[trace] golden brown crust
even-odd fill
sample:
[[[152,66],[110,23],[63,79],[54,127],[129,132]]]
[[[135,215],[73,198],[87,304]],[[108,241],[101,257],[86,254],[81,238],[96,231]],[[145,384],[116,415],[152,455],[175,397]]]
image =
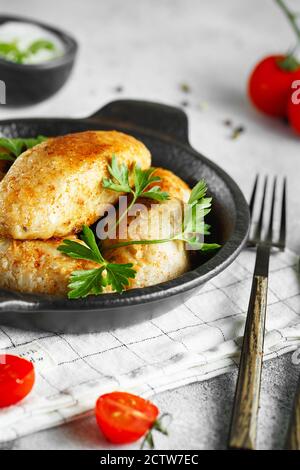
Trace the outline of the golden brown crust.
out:
[[[32,293],[58,295],[66,295],[70,274],[74,271],[79,270],[92,269],[99,266],[95,263],[83,260],[75,260],[59,252],[57,248],[62,242],[62,240],[34,241],[23,241],[8,239],[0,239],[0,287],[6,289],[19,291],[25,293]],[[70,239],[75,239],[75,237],[67,237]]]
[[[109,176],[107,166],[113,155],[117,156],[120,162],[125,162],[130,168],[136,162],[144,169],[150,167],[151,157],[149,152],[143,144],[131,136],[115,131],[87,131],[50,139],[23,153],[16,161],[0,183],[0,236],[17,239],[48,239],[54,237],[63,237],[70,233],[80,231],[83,224],[89,225],[95,222],[106,210],[108,204],[116,202],[120,194],[102,187],[102,179]]]
[[[157,176],[161,178],[161,182],[153,183],[152,186],[156,185],[160,187],[163,192],[167,192],[171,198],[176,198],[181,200],[187,204],[191,191],[188,185],[179,177],[169,170],[159,167],[155,169],[154,176]]]

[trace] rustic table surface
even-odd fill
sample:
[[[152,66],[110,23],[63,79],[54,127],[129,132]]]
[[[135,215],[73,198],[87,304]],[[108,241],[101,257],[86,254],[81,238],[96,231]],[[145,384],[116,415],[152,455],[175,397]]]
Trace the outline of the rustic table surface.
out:
[[[80,50],[74,73],[65,87],[50,100],[30,108],[8,109],[0,105],[0,118],[43,116],[85,117],[111,100],[122,98],[146,99],[183,107],[188,115],[190,126],[190,141],[195,148],[216,162],[229,172],[248,196],[256,172],[288,176],[289,230],[288,247],[300,253],[300,210],[299,187],[300,161],[300,139],[294,136],[286,124],[260,115],[252,109],[248,102],[245,90],[247,78],[252,67],[259,58],[270,53],[284,52],[293,42],[293,37],[285,20],[273,1],[211,0],[207,1],[187,0],[87,0],[55,0],[51,2],[2,0],[0,11],[33,17],[69,30],[79,40]],[[196,383],[154,397],[160,408],[173,414],[174,419],[169,439],[157,436],[157,447],[175,449],[210,449],[225,448],[236,378],[236,372],[201,383]],[[293,365],[290,354],[264,364],[261,406],[259,421],[259,448],[281,448],[284,442],[292,400],[300,370],[299,366]],[[18,449],[98,449],[109,448],[97,431],[93,418],[87,418],[73,423],[25,437],[12,443],[8,447]],[[231,130],[223,124],[228,118],[236,126],[243,126],[244,131],[235,141],[230,138]],[[188,93],[182,89],[182,84],[188,85]]]

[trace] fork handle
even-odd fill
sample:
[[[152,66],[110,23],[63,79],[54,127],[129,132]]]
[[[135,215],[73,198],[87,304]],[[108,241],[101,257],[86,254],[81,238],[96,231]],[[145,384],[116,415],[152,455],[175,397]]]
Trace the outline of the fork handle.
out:
[[[264,341],[268,282],[268,272],[270,249],[265,246],[258,246],[256,258],[256,262],[251,291],[240,361],[239,370],[232,417],[229,440],[229,448],[253,450],[256,446],[257,420],[259,402]]]
[[[289,450],[300,450],[300,378],[299,380],[297,390],[294,403],[292,415],[287,438],[286,447]]]

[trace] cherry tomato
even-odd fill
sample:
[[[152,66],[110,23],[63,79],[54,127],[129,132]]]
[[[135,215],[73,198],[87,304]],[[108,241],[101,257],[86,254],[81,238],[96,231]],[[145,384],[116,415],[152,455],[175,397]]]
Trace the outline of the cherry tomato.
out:
[[[34,367],[32,363],[22,358],[11,355],[0,355],[0,407],[4,407],[15,404],[20,401],[29,394],[33,386],[35,378]]]
[[[111,442],[120,444],[125,443],[130,443],[135,441],[142,437],[152,426],[155,422],[159,412],[158,408],[149,401],[135,395],[123,392],[113,392],[100,396],[97,401],[95,410],[97,422],[104,436]]]
[[[292,70],[289,70],[282,65],[286,57],[282,55],[273,55],[265,58],[257,64],[252,73],[249,80],[248,89],[249,96],[254,105],[261,111],[269,115],[281,117],[287,117],[287,107],[292,91],[292,81],[300,79],[300,67]]]

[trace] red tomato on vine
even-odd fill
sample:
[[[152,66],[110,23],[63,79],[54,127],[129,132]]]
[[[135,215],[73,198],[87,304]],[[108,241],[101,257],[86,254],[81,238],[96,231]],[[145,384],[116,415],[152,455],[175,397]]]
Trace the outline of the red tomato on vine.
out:
[[[252,73],[249,80],[248,91],[251,100],[256,107],[261,111],[271,116],[286,117],[288,104],[290,100],[292,92],[292,86],[293,82],[300,79],[300,67],[292,57],[280,55],[273,55],[265,58],[257,64]]]
[[[291,101],[293,92],[294,84],[300,80],[300,64],[295,56],[295,52],[299,45],[300,41],[300,30],[297,20],[297,15],[292,12],[287,6],[284,0],[275,0],[287,18],[297,37],[297,44],[293,51],[287,54],[282,54],[267,56],[256,65],[250,76],[248,86],[248,93],[251,100],[257,109],[268,115],[283,118],[288,116],[292,126],[299,132],[300,125],[298,116],[300,113]]]

